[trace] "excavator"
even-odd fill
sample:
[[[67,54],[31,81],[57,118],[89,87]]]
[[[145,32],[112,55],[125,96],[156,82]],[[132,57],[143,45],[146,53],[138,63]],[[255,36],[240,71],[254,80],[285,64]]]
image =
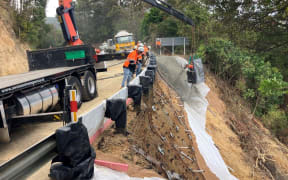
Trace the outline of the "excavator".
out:
[[[169,14],[186,23],[192,26],[195,26],[194,22],[193,21],[193,20],[186,16],[184,14],[177,10],[172,7],[172,6],[165,2],[161,0],[141,0],[143,1]]]

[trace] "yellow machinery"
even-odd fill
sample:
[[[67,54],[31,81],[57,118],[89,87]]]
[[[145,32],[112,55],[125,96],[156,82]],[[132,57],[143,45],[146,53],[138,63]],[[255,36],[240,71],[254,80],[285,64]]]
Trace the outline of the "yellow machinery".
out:
[[[114,38],[115,38],[114,41],[115,43],[116,53],[129,52],[131,52],[135,46],[135,42],[134,35],[131,33],[126,32],[128,31],[121,31],[117,33]]]

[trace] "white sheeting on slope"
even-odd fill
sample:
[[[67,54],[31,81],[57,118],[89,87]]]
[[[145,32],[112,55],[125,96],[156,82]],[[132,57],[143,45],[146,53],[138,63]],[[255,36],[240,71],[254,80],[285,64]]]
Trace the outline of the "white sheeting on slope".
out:
[[[158,178],[154,177],[150,178],[140,178],[130,177],[126,174],[121,172],[115,171],[111,169],[99,166],[95,166],[94,169],[94,178],[91,180],[163,180],[162,178]]]
[[[208,86],[204,83],[201,83],[194,86],[198,94],[191,94],[191,97],[189,99],[189,103],[185,102],[184,107],[187,113],[190,126],[196,138],[196,141],[200,152],[209,168],[219,179],[224,180],[236,180],[237,178],[230,174],[230,173],[220,153],[216,147],[211,136],[206,132],[206,116],[207,108],[209,104],[206,98],[207,95],[210,90]],[[176,59],[181,67],[187,62],[184,58],[177,57]],[[187,86],[191,87],[191,85],[187,83]]]

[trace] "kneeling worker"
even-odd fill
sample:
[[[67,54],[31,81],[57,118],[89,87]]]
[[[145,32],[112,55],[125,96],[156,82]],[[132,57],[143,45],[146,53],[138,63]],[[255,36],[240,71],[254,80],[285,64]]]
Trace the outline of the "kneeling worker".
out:
[[[142,63],[143,63],[144,49],[143,47],[139,47],[138,50],[139,54],[138,52],[137,65],[136,76],[137,76],[141,73]]]
[[[136,64],[138,55],[138,50],[135,48],[128,56],[126,60],[123,65],[123,80],[121,86],[122,89],[125,85],[126,80],[127,81],[127,85],[129,84],[130,80],[131,80],[136,68]]]

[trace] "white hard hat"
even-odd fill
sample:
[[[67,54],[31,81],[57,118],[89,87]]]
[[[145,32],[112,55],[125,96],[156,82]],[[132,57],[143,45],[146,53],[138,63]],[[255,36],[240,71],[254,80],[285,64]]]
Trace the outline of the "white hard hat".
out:
[[[139,47],[138,49],[140,52],[144,52],[144,48],[143,47]]]

